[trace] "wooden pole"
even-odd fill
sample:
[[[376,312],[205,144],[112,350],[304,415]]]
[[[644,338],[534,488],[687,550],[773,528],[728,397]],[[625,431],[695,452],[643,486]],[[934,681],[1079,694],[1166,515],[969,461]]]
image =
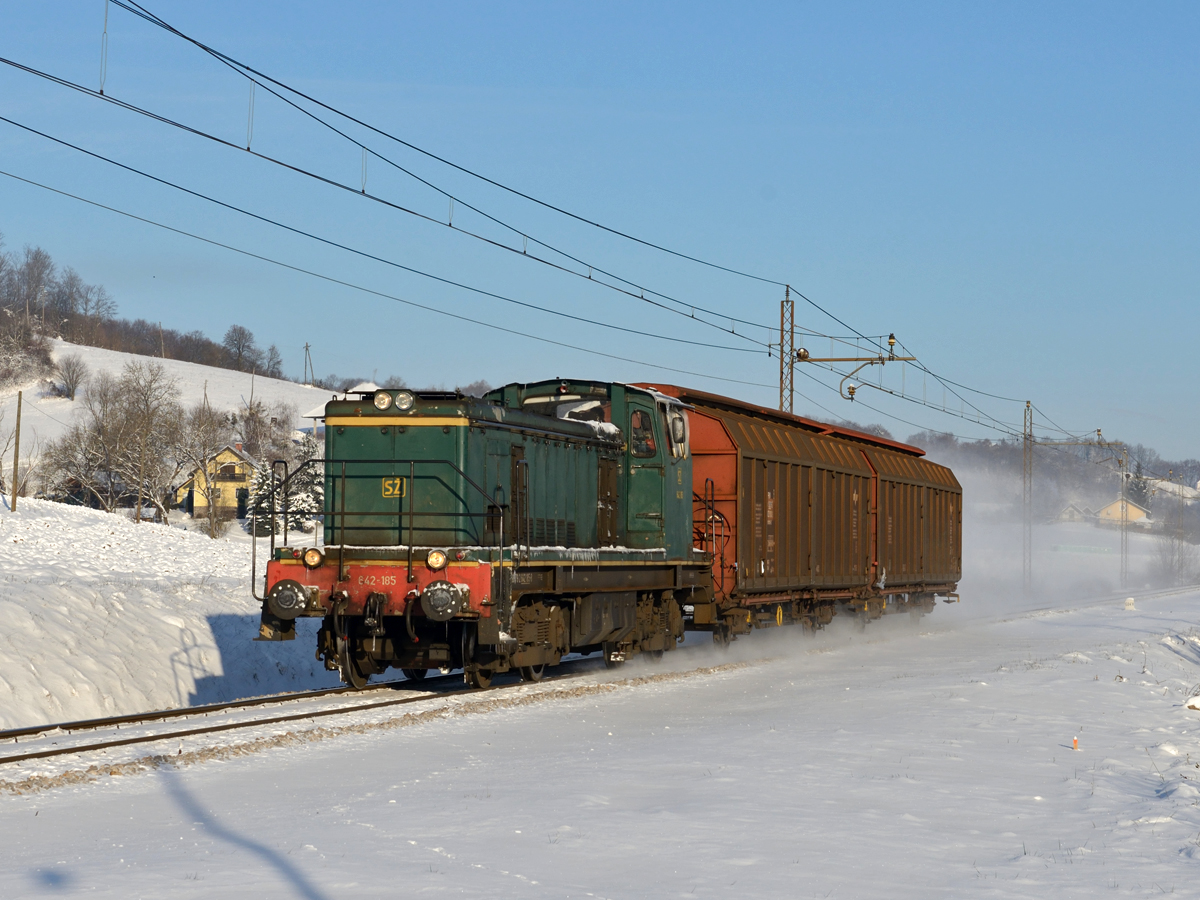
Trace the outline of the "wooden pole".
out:
[[[22,397],[23,391],[18,391],[18,400],[15,431],[15,439],[13,473],[13,482],[11,490],[11,501],[10,508],[15,513],[17,506],[17,496],[19,488],[19,453]]]

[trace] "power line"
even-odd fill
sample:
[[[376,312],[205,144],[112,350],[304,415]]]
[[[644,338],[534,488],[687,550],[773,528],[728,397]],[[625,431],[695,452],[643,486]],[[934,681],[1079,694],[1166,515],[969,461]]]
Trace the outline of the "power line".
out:
[[[725,333],[732,333],[745,340],[753,340],[733,330],[729,332],[722,326],[695,316],[697,310],[712,316],[757,327],[769,327],[748,320],[731,317],[645,288],[619,276],[600,270],[582,260],[534,238],[535,243],[576,263],[587,266],[589,270],[587,275],[527,252],[527,248],[520,250],[466,229],[455,228],[459,232],[482,241],[492,246],[512,252],[564,272],[587,280],[666,310],[719,329]],[[104,100],[117,106],[233,149],[243,149],[230,141],[135,105],[92,90],[84,86],[5,58],[0,58],[0,62],[97,99]],[[247,146],[245,150],[260,159],[331,186],[358,195],[429,222],[443,224],[440,220],[375,195],[366,193],[365,184],[359,189],[318,174],[304,168],[252,150]],[[424,179],[400,165],[378,154],[360,142],[274,91],[267,86],[267,90],[297,110],[329,128],[339,135],[362,149],[364,154],[371,153],[426,185],[496,223],[528,240],[529,236],[520,230],[477,208]],[[1014,402],[1019,400],[975,389],[939,375],[918,361],[918,367],[939,382],[964,403],[969,403],[951,385],[976,394]],[[882,350],[881,337],[865,335],[800,292],[795,292],[806,302],[841,325],[878,350]],[[639,289],[638,294],[593,277],[594,270]],[[682,309],[672,309],[645,297],[647,290],[654,296],[658,296],[693,311],[690,316]],[[225,64],[237,70],[237,65],[224,59],[219,52],[204,48]],[[847,338],[824,335],[814,329],[809,329],[813,334],[848,344]],[[969,404],[982,417],[993,418],[974,404]],[[258,82],[243,72],[238,72],[251,80],[251,90]],[[700,346],[724,347],[702,342],[689,342]],[[762,346],[770,346],[759,341],[752,341]],[[445,223],[454,229],[452,222]],[[746,349],[725,347],[724,349]],[[550,309],[551,314],[558,314]]]
[[[653,339],[736,352],[758,352],[748,348],[732,347],[688,340],[683,338],[640,331],[597,320],[588,319],[523,301],[426,272],[312,233],[239,207],[76,145],[0,115],[0,120],[23,130],[158,183],[229,210],[301,236],[392,267],[454,287],[504,302],[567,319]]]
[[[788,287],[786,282],[719,264],[631,235],[532,196],[423,149],[397,136],[370,124],[260,71],[184,33],[133,0],[112,0],[122,9],[188,42],[252,82],[260,78],[291,94],[427,157],[536,204],[612,234],[691,262],[767,284]],[[318,116],[265,85],[261,85],[279,99],[333,131],[345,139],[454,201],[468,207],[473,211],[582,265],[589,264],[532,237],[453,195],[371,149]],[[801,292],[796,294],[815,309],[864,340],[873,340]],[[605,275],[684,306],[688,304],[642,286],[596,267]],[[773,331],[775,326],[738,319],[741,323]],[[705,310],[708,314],[730,319],[714,311]]]
[[[295,96],[301,98],[307,102],[367,129],[372,132],[386,138],[440,163],[489,184],[543,207],[614,235],[641,244],[645,246],[694,263],[764,283],[779,286],[787,286],[785,282],[732,267],[723,265],[652,242],[606,225],[558,206],[539,199],[481,174],[428,151],[406,140],[370,124],[335,107],[319,100],[232,57],[186,34],[172,26],[160,17],[152,13],[143,6],[133,1],[113,0],[116,5],[128,12],[186,41],[251,81],[252,85],[261,84],[257,79],[262,79]],[[361,148],[367,153],[371,154],[447,197],[460,203],[475,212],[527,239],[531,239],[552,252],[557,253],[581,265],[588,265],[587,263],[550,245],[533,238],[516,228],[456,197],[431,182],[424,179],[402,166],[363,144],[310,111],[305,109],[293,101],[268,87],[263,85],[274,95],[288,104]],[[987,413],[974,404],[967,401],[954,388],[960,388],[969,392],[1011,402],[1020,402],[1012,398],[1005,398],[999,395],[971,388],[949,379],[944,378],[926,367],[922,363],[919,367],[940,383],[965,405],[970,405],[980,416],[988,418],[1000,425],[1004,424]],[[876,340],[863,334],[834,314],[802,293],[797,292],[802,299],[815,309],[870,343],[879,344]],[[589,279],[608,287],[621,290],[591,277],[591,269],[600,272],[606,276],[638,288],[645,291],[649,290],[614,274],[595,267],[589,266]],[[730,321],[739,321],[750,326],[768,329],[773,327],[746,320],[739,320],[721,314],[711,310],[702,310],[705,314],[717,317]],[[706,320],[695,318],[694,311],[700,307],[652,291],[648,291],[653,294],[676,304],[693,310],[692,319],[703,322]],[[149,115],[171,124],[186,128],[166,119],[139,109],[128,104],[120,103],[126,108]],[[354,190],[347,186],[308,172],[303,173],[320,179],[332,185],[349,190]],[[474,237],[478,237],[495,245],[518,253],[515,249],[483,237],[464,231]],[[261,158],[299,171],[304,171],[285,163],[257,154]],[[395,207],[431,221],[439,221],[427,216],[399,207]],[[605,327],[620,328],[606,323],[598,323],[580,319],[576,317],[566,316]],[[438,279],[468,290],[478,290],[464,285],[460,285],[445,279]],[[549,265],[556,265],[546,260],[523,253],[531,258]],[[564,267],[554,266],[582,278],[581,273],[575,272]],[[479,292],[511,302],[518,302],[483,291]],[[553,310],[547,310],[535,307],[541,311],[557,315],[566,315]],[[88,93],[95,96],[96,92],[76,86]],[[890,392],[896,396],[900,396],[913,402],[912,398]],[[409,270],[430,277],[436,277],[414,270]],[[222,143],[233,146],[218,138],[212,138]],[[380,202],[389,203],[381,198],[372,198]],[[365,194],[365,184],[364,189],[355,193]],[[203,134],[193,129],[187,128],[194,133]],[[703,346],[717,346],[691,342]],[[1043,417],[1055,424],[1043,413]],[[680,314],[682,310],[671,310]],[[715,323],[704,322],[709,325],[715,325]],[[1064,433],[1069,433],[1062,429],[1058,428]],[[203,135],[212,139],[211,135]],[[727,347],[721,349],[736,349]],[[647,299],[642,295],[640,299]],[[943,409],[944,413],[950,411]],[[737,334],[735,330],[731,332]]]
[[[729,378],[672,367],[617,355],[514,329],[416,302],[327,275],[164,224],[96,201],[0,170],[1,175],[115,214],[254,259],[347,288],[449,318],[539,342],[609,359],[706,379],[758,387],[774,387],[770,384]]]
[[[641,286],[604,271],[536,239],[536,243],[589,269],[586,274],[464,228],[459,227],[385,198],[328,177],[302,167],[234,143],[218,136],[107,94],[102,94],[85,86],[0,56],[0,63],[126,110],[269,163],[430,223],[449,228],[456,232],[530,260],[689,319],[764,347],[766,343],[695,316],[696,311],[727,321],[766,328],[751,321],[729,316]],[[594,277],[593,270],[639,289],[637,293]],[[646,293],[662,298],[683,308],[675,309],[646,297]],[[524,237],[521,232],[482,212],[480,214]],[[468,203],[461,204],[473,209]],[[724,346],[704,344],[702,346]]]
[[[188,42],[234,69],[240,70],[244,77],[257,76],[306,101],[440,163],[542,207],[619,237],[694,263],[767,284],[783,287],[785,282],[719,264],[675,250],[606,225],[532,196],[435,154],[321,101],[185,34],[136,2],[120,0],[112,0],[117,6],[167,31]]]
[[[867,403],[855,400],[860,406],[885,417],[924,431],[932,431],[966,441],[975,439],[938,429],[931,429],[927,426],[903,418],[874,407]],[[802,367],[800,373],[828,390],[838,393],[837,389],[827,384]],[[839,419],[844,421],[846,419],[807,397],[815,405]],[[983,426],[997,430],[993,426],[985,425]]]

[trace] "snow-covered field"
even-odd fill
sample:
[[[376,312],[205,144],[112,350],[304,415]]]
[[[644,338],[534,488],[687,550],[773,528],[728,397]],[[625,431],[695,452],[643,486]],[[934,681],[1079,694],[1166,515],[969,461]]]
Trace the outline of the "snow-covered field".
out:
[[[313,658],[315,628],[308,628],[297,641],[283,644],[253,643],[260,609],[249,593],[250,541],[243,533],[216,542],[202,534],[51,502],[22,498],[14,515],[4,504],[0,517],[0,729],[178,706],[337,683]]]
[[[270,406],[280,403],[292,404],[301,415],[320,405],[330,397],[328,391],[291,382],[252,376],[246,373],[172,360],[157,359],[73,344],[55,339],[52,352],[56,361],[67,355],[77,355],[84,361],[91,373],[108,372],[118,377],[128,361],[153,362],[162,365],[168,376],[175,379],[180,390],[180,402],[188,408],[201,402],[206,392],[214,409],[234,411],[243,407],[252,396]],[[22,385],[22,457],[49,441],[59,438],[75,421],[81,402],[41,395],[39,382]],[[15,424],[18,386],[0,392],[0,430],[11,431]],[[11,465],[11,459],[3,461],[5,466]]]
[[[212,897],[464,896],[475,897],[1048,897],[1194,895],[1200,836],[1200,714],[1182,705],[1200,674],[1200,593],[1142,600],[1132,612],[1119,602],[1002,618],[977,616],[968,606],[944,607],[919,622],[892,616],[860,632],[844,621],[813,640],[781,633],[738,642],[731,658],[710,650],[679,653],[671,663],[684,669],[745,656],[746,668],[282,747],[17,796],[0,796],[0,838],[6,850],[0,889],[5,896]],[[628,675],[656,671],[630,663]]]
[[[659,667],[635,661],[615,676],[597,670],[591,682],[618,681],[604,690],[542,691],[541,701],[493,708],[470,706],[398,727],[385,711],[348,719],[353,732],[266,742],[254,752],[193,753],[125,775],[98,775],[47,790],[6,790],[32,773],[15,765],[0,771],[0,897],[86,894],[113,897],[235,896],[330,898],[345,895],[512,897],[1050,897],[1193,894],[1200,844],[1200,713],[1184,707],[1200,679],[1200,591],[1153,596],[1146,589],[1156,559],[1153,538],[1130,536],[1131,611],[1118,594],[1119,534],[1081,525],[1037,526],[1034,537],[1035,597],[1020,597],[1020,526],[967,504],[964,598],[919,621],[889,616],[860,631],[844,617],[813,639],[787,632],[752,635],[722,655],[696,635]],[[239,531],[224,539],[35,500],[22,500],[17,514],[0,507],[0,728],[178,706],[337,683],[313,658],[315,623],[305,622],[295,643],[254,643],[259,611],[248,590],[250,543]],[[636,685],[620,680],[674,669],[683,672],[740,660],[747,666]],[[213,386],[209,398],[234,407],[250,385]],[[233,732],[210,741],[229,749],[254,738]]]

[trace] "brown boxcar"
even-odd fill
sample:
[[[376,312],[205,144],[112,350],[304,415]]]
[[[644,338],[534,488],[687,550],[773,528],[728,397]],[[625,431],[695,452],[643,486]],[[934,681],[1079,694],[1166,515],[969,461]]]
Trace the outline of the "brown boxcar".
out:
[[[754,616],[827,622],[836,603],[848,604],[871,617],[899,608],[931,608],[936,594],[952,595],[961,576],[961,488],[951,470],[923,459],[924,451],[901,443],[687,388],[659,384],[653,387],[692,406],[689,416],[695,507],[695,547],[713,553],[713,609],[695,609],[695,624],[720,627],[723,622],[740,631]]]

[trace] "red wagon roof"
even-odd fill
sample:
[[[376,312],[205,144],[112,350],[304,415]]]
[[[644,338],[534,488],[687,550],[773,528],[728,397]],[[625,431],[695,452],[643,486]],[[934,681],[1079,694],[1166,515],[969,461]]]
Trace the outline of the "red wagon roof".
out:
[[[925,451],[917,447],[864,432],[825,423],[777,410],[752,404],[742,401],[689,388],[666,384],[639,383],[632,386],[655,390],[684,402],[727,409],[736,412],[751,413],[817,433],[861,442],[886,448],[914,456],[920,457],[925,455]]]

